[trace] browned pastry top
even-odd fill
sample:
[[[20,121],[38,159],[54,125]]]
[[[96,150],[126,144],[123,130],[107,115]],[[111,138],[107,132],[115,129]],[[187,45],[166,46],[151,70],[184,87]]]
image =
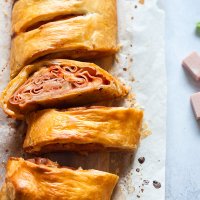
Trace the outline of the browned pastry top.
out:
[[[110,200],[112,192],[118,180],[118,176],[108,173],[95,170],[85,170],[79,169],[75,170],[65,167],[60,167],[55,163],[47,159],[37,158],[29,160],[25,160],[21,158],[10,158],[7,165],[6,180],[0,194],[0,199],[7,200],[41,200],[45,199],[58,200],[56,199],[65,200]]]

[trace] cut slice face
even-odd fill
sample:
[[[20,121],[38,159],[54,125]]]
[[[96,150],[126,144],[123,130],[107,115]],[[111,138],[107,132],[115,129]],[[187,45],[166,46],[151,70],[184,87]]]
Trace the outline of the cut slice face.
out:
[[[102,74],[98,74],[97,70],[95,68],[91,67],[80,68],[76,66],[65,66],[53,65],[48,68],[44,68],[37,72],[22,85],[12,96],[9,101],[13,105],[18,105],[22,108],[26,107],[30,103],[32,103],[38,100],[48,100],[51,98],[57,98],[69,92],[70,92],[82,89],[91,88],[97,87],[103,85],[109,85],[110,81],[105,78]]]
[[[7,114],[15,118],[19,118],[16,113],[26,114],[31,111],[43,108],[56,107],[60,108],[81,105],[125,96],[127,91],[122,84],[107,72],[96,65],[95,64],[75,61],[67,60],[58,60],[44,61],[27,66],[17,77],[10,82],[4,91],[1,98],[2,106]]]

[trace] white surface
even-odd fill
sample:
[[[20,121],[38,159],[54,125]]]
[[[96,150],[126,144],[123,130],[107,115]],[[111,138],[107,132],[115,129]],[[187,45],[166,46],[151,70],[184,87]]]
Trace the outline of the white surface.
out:
[[[168,80],[168,99],[167,146],[166,185],[166,200],[200,200],[200,159],[199,155],[200,151],[200,128],[199,123],[196,122],[192,111],[189,98],[192,93],[200,91],[200,84],[198,84],[190,78],[188,74],[181,66],[181,60],[192,51],[197,50],[200,54],[200,37],[195,36],[195,28],[196,22],[200,21],[200,0],[167,0],[164,4],[166,11],[166,56]]]
[[[136,94],[136,98],[140,105],[144,106],[145,113],[145,117],[152,131],[152,135],[143,140],[136,153],[134,161],[131,165],[132,171],[128,169],[125,178],[127,184],[123,187],[124,183],[124,179],[121,179],[122,187],[124,193],[127,198],[117,198],[120,200],[128,199],[127,200],[139,199],[146,200],[163,200],[165,196],[165,146],[166,120],[166,80],[164,52],[164,15],[163,11],[159,10],[156,4],[157,0],[146,0],[144,5],[138,5],[137,9],[135,7],[137,0],[133,1],[129,0],[126,1],[120,0],[118,5],[119,15],[119,32],[120,44],[122,44],[122,50],[119,56],[119,63],[117,63],[113,72],[119,77],[124,79],[127,85],[132,86],[132,91]],[[152,183],[155,180],[161,182],[162,187],[159,189],[155,189]],[[137,160],[140,156],[144,156],[146,160],[144,164],[140,165]],[[143,180],[149,180],[150,182],[148,186],[143,186]],[[127,67],[127,72],[120,70],[119,66]],[[140,168],[140,173],[136,173],[136,168]],[[132,192],[132,189],[131,185],[134,185],[135,192]],[[134,62],[129,62],[131,57]],[[132,81],[134,76],[135,82]],[[126,15],[124,15],[124,11],[126,11]],[[134,20],[130,19],[134,16]],[[140,191],[144,188],[144,192]],[[132,183],[130,184],[130,178]],[[137,198],[138,195],[141,198]]]
[[[165,156],[166,100],[166,83],[164,57],[164,13],[156,7],[157,0],[151,0],[145,1],[145,5],[139,5],[135,8],[136,2],[138,5],[138,0],[118,0],[119,22],[119,38],[122,49],[118,56],[118,61],[109,71],[126,82],[137,96],[137,101],[145,108],[145,117],[152,131],[152,135],[143,140],[138,150],[135,155],[119,153],[107,154],[109,153],[94,154],[87,156],[76,156],[64,153],[55,155],[48,155],[54,160],[60,161],[60,163],[67,165],[86,168],[94,168],[102,170],[111,171],[118,174],[121,178],[116,191],[114,199],[121,200],[132,200],[136,198],[143,200],[163,200],[165,195]],[[21,130],[14,134],[13,122],[9,120],[1,112],[0,126],[0,153],[1,151],[0,161],[5,162],[9,156],[13,156],[22,155],[21,149],[22,143]],[[8,59],[9,47],[9,25],[10,19],[5,14],[9,15],[9,3],[3,0],[0,4],[3,11],[0,15],[0,21],[2,21],[0,43],[0,51],[3,58],[0,63],[1,67],[5,65]],[[8,76],[8,67],[4,72],[0,74],[0,79],[2,82],[0,86],[0,91],[6,85],[5,81]],[[127,106],[133,106],[134,100],[129,97],[123,103]],[[159,181],[162,186],[160,189],[155,189],[153,185],[154,180]],[[146,160],[144,164],[140,165],[137,158],[144,156]],[[143,185],[143,180],[149,180],[149,185]],[[0,171],[2,175],[5,169],[1,167]],[[136,172],[136,168],[140,168],[140,173]],[[127,67],[127,72],[122,69]],[[6,148],[10,151],[5,152]],[[144,192],[140,191],[144,188]]]

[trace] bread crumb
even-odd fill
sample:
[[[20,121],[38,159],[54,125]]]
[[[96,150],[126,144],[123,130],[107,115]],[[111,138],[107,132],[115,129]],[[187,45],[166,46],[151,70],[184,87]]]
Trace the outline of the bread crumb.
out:
[[[143,5],[145,1],[143,0],[139,0],[139,3]]]
[[[5,17],[8,17],[8,13],[7,12],[3,10],[3,13]]]
[[[145,122],[143,122],[141,130],[141,138],[143,139],[150,135],[151,135],[152,132],[151,131],[149,128],[148,124]]]

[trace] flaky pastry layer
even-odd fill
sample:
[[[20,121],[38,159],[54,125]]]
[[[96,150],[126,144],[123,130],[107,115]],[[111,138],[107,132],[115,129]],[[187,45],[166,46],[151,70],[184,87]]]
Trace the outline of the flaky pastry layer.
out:
[[[32,113],[27,117],[28,129],[23,147],[26,152],[31,153],[42,153],[58,151],[75,151],[82,152],[103,150],[116,151],[132,151],[137,148],[140,139],[143,116],[143,111],[134,108],[110,107],[92,107],[88,108],[61,110],[49,109]]]

